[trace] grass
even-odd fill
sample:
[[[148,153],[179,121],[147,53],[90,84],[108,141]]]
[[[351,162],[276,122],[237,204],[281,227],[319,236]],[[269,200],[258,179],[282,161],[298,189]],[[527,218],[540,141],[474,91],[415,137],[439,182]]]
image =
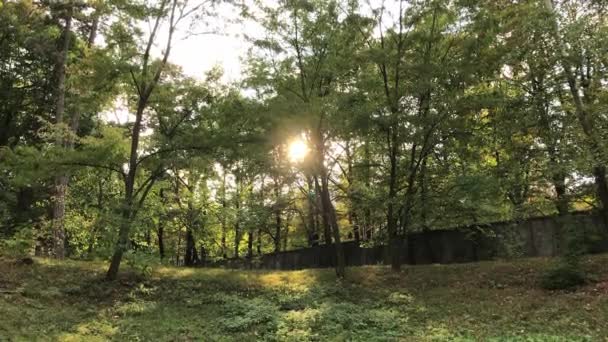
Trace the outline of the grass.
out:
[[[143,280],[127,269],[115,283],[102,281],[106,265],[100,262],[56,261],[36,259],[34,265],[20,265],[7,260],[0,260],[0,341],[103,341],[107,340],[156,341],[394,341],[608,341],[608,254],[585,257],[582,264],[590,273],[590,283],[573,291],[546,291],[539,288],[540,274],[551,266],[551,260],[541,258],[451,265],[407,266],[400,274],[393,274],[387,267],[377,266],[351,268],[345,281],[337,282],[332,270],[274,271],[240,271],[216,269],[192,269],[165,267],[155,269],[151,276]]]

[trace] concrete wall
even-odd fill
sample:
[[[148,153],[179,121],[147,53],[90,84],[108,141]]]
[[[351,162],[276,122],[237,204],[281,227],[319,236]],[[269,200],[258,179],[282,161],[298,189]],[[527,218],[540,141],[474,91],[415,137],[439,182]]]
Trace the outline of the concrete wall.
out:
[[[608,231],[600,216],[587,212],[564,217],[542,217],[519,221],[499,222],[481,225],[472,225],[442,230],[434,230],[409,234],[407,238],[401,241],[401,254],[403,264],[458,263],[509,257],[555,256],[562,254],[568,238],[572,236],[570,230],[581,234],[588,253],[608,252]],[[249,260],[237,259],[220,261],[207,265],[235,268],[293,269],[334,267],[335,261],[334,245],[321,245],[313,247],[277,253],[268,254]],[[384,246],[366,248],[358,246],[354,241],[343,242],[346,261],[348,266],[388,264],[389,260],[388,249]]]

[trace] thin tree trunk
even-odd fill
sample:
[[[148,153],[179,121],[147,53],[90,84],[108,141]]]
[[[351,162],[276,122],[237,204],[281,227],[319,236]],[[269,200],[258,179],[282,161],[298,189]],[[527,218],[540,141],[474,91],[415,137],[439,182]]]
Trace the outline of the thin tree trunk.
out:
[[[261,255],[262,245],[262,227],[259,227],[257,231],[257,245],[256,247],[257,255]],[[263,175],[261,180],[260,193],[260,202],[263,207],[265,204],[265,175]]]
[[[322,189],[317,176],[314,176],[314,179],[316,191],[316,198],[318,202],[318,207],[321,207],[322,211],[320,216],[322,220],[324,240],[326,245],[328,246],[332,244],[331,229],[331,225],[328,217],[325,213],[325,206],[323,205],[322,194]]]
[[[180,264],[180,260],[181,238],[182,234],[181,233],[181,228],[177,230],[177,242],[175,260],[175,266],[179,266]]]
[[[316,149],[316,169],[317,173],[321,179],[321,189],[320,193],[324,222],[329,224],[333,238],[336,261],[336,266],[335,270],[338,278],[344,278],[346,271],[345,257],[340,235],[339,227],[336,212],[331,200],[329,189],[329,173],[324,163],[325,153],[325,143],[321,127],[320,125],[319,128],[315,133],[315,137],[314,145]],[[315,183],[318,189],[318,182],[315,177]]]
[[[163,0],[161,4],[161,10],[156,18],[154,26],[148,40],[146,50],[143,57],[143,62],[139,82],[134,82],[139,94],[134,124],[132,130],[130,152],[128,166],[128,171],[124,178],[125,192],[122,210],[122,220],[119,231],[119,235],[106,277],[107,281],[116,279],[124,251],[126,251],[131,227],[131,221],[135,213],[135,195],[134,190],[138,164],[138,148],[143,118],[143,114],[146,108],[151,95],[159,81],[163,69],[167,62],[171,49],[172,38],[175,28],[175,11],[177,7],[177,0],[174,0],[171,9],[167,42],[161,63],[150,81],[149,75],[148,64],[150,54],[150,49],[154,42],[155,38],[165,7],[169,2],[169,0]],[[146,190],[140,195],[139,204],[143,203],[147,194]],[[148,190],[154,183],[153,178],[148,185]]]
[[[237,174],[236,185],[236,200],[235,204],[236,210],[235,235],[234,246],[234,257],[237,258],[239,257],[239,251],[241,239],[240,216],[239,209],[240,211],[240,193],[242,185],[241,183],[242,181],[240,173],[240,169],[235,170]]]
[[[275,182],[274,190],[276,203],[275,201],[275,223],[274,246],[274,253],[280,252],[281,248],[281,234],[282,224],[281,209],[279,205],[280,195],[280,186],[277,179],[275,178]]]
[[[65,227],[64,223],[65,213],[65,199],[68,181],[68,176],[64,174],[56,177],[54,183],[52,217],[51,228],[53,236],[53,256],[62,260],[65,256]],[[55,105],[56,124],[61,125],[64,123],[65,107],[65,98],[66,92],[65,85],[66,75],[67,57],[70,46],[72,18],[72,9],[68,7],[64,25],[62,48],[58,55],[56,66],[57,77],[56,94],[57,99]],[[63,147],[66,139],[62,133],[57,138],[57,146]]]
[[[187,266],[194,266],[198,261],[198,253],[195,246],[195,241],[194,236],[190,227],[187,231],[186,236],[186,246],[184,260],[184,265]]]
[[[254,233],[253,228],[250,228],[248,232],[247,252],[247,258],[252,258],[253,256],[253,249]]]
[[[389,180],[389,187],[387,209],[387,228],[389,240],[389,246],[391,262],[391,269],[398,272],[401,268],[401,251],[397,227],[397,212],[395,208],[397,196],[397,163],[398,159],[397,154],[397,137],[396,128],[393,128],[388,134],[390,167]]]
[[[161,262],[165,257],[164,236],[164,222],[162,222],[162,219],[159,221],[157,233],[158,241],[159,255]]]
[[[226,172],[223,168],[223,176],[221,190],[222,217],[221,218],[221,250],[223,258],[226,259],[228,258],[227,253],[226,226],[226,211],[227,207],[226,196]]]
[[[371,165],[370,167],[371,159],[371,152],[369,146],[369,141],[366,139],[364,150],[365,166],[364,178],[365,180],[366,189],[371,189]],[[364,211],[363,234],[364,240],[370,240],[373,236],[373,229],[371,223],[371,211],[370,206],[366,203]]]
[[[334,242],[334,246],[336,257],[336,275],[340,278],[345,278],[345,258],[340,235],[335,209],[331,201],[328,184],[328,177],[325,172],[322,176],[322,191],[321,195],[322,199],[324,215],[330,224]]]
[[[309,230],[310,231],[308,241],[309,247],[315,243],[319,242],[314,240],[316,236],[318,239],[318,227],[316,217],[316,206],[315,202],[316,195],[314,198],[310,195],[317,192],[314,189],[313,181],[311,176],[307,175],[306,177],[308,189],[307,200],[307,204],[308,208],[307,217],[308,222]]]

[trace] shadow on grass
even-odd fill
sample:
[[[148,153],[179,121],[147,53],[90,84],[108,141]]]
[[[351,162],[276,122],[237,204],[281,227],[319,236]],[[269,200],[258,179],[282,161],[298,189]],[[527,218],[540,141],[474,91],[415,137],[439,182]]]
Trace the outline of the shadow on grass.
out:
[[[481,339],[523,331],[521,335],[545,333],[562,336],[601,336],[608,332],[601,322],[608,312],[608,299],[586,293],[554,294],[534,289],[529,276],[543,268],[546,261],[536,260],[513,263],[501,262],[444,266],[405,267],[403,272],[394,275],[387,267],[362,267],[349,269],[347,280],[337,281],[332,270],[270,271],[238,271],[215,269],[158,268],[149,279],[139,278],[127,268],[123,269],[118,280],[113,282],[102,281],[106,266],[102,263],[36,260],[33,266],[12,266],[0,261],[0,285],[2,281],[20,292],[0,296],[0,335],[19,340],[198,340],[276,340],[283,341],[344,340],[362,341],[381,340],[454,340]],[[608,257],[599,257],[590,262],[590,266],[601,267],[603,274],[608,275],[605,264]],[[491,281],[502,286],[486,286]]]

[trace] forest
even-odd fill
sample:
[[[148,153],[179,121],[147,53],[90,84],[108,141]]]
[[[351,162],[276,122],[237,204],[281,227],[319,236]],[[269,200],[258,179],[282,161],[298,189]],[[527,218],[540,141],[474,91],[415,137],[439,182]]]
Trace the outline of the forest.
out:
[[[171,281],[178,281],[185,267],[215,265],[232,259],[253,265],[261,256],[315,246],[333,246],[335,277],[323,272],[319,279],[365,279],[365,271],[347,265],[342,244],[352,241],[359,246],[388,246],[386,281],[412,272],[433,278],[432,268],[413,270],[402,264],[402,242],[414,233],[546,216],[565,217],[586,211],[603,219],[602,232],[608,235],[608,2],[601,0],[293,0],[264,1],[202,0],[0,0],[0,264],[11,277],[0,279],[0,289],[39,273],[52,279],[54,271],[76,282],[66,270],[74,267],[108,291],[116,279],[130,282],[132,272],[157,280],[159,270],[172,270]],[[562,224],[567,240],[562,257],[536,265],[546,288],[554,289],[606,280],[605,260],[587,258],[581,230],[574,224]],[[239,79],[228,80],[220,65],[194,76],[175,61],[177,44],[190,47],[194,58],[219,47],[187,45],[198,35],[227,36],[226,23],[242,27],[238,37],[246,47]],[[263,282],[263,274],[206,273],[203,277],[219,288]],[[406,335],[341,335],[323,325],[320,334],[300,340],[368,340],[369,336],[385,336],[379,340],[409,340]],[[588,321],[582,332],[595,341],[608,333]],[[0,324],[0,335],[29,338],[10,329]],[[597,298],[599,316],[608,314],[608,301]],[[587,273],[594,262],[602,271],[594,277]],[[461,336],[486,339],[488,332]],[[455,340],[457,335],[439,335],[438,339]],[[263,339],[256,334],[231,338]],[[343,292],[357,298],[358,288]],[[258,304],[238,308],[246,313]],[[254,320],[245,330],[262,323]],[[520,329],[505,325],[505,332]],[[285,277],[305,277],[300,272]]]

